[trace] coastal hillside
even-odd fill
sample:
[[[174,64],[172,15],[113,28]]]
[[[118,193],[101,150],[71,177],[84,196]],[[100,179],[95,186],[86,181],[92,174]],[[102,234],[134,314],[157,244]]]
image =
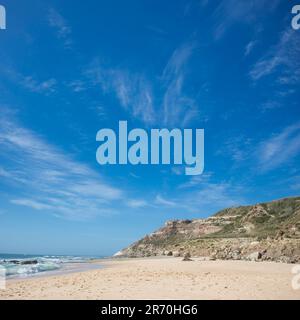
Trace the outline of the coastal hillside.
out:
[[[264,261],[268,260],[295,263],[300,262],[300,197],[293,197],[252,205],[225,209],[206,219],[183,220],[167,221],[163,227],[117,253],[116,256],[133,257],[160,256],[164,255],[173,256],[197,256],[209,259],[217,259],[250,260]]]

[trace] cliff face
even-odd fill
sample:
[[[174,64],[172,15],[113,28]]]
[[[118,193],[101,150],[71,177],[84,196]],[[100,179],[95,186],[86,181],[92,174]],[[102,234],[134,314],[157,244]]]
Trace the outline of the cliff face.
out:
[[[257,204],[252,206],[243,206],[235,208],[228,208],[217,213],[213,216],[207,219],[184,220],[168,221],[163,227],[119,252],[117,256],[134,257],[138,257],[164,255],[183,256],[188,253],[194,256],[202,256],[211,259],[231,259],[270,260],[295,263],[300,261],[300,197],[295,197],[278,200],[266,203]]]

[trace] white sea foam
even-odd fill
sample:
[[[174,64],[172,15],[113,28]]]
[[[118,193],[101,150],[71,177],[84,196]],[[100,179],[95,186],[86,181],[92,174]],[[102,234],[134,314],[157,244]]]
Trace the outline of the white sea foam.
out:
[[[7,278],[19,278],[31,276],[40,274],[40,273],[65,269],[68,270],[72,269],[72,265],[76,264],[77,265],[82,264],[88,262],[91,258],[76,257],[70,256],[37,256],[39,257],[29,256],[31,257],[26,256],[6,255],[4,256],[0,255],[0,265],[5,268]]]

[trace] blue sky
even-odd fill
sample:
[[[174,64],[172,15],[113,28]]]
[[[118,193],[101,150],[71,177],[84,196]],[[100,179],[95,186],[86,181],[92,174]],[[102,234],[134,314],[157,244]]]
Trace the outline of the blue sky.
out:
[[[300,121],[299,112],[300,90],[300,32],[291,28],[291,11],[294,1],[236,0],[210,1],[74,1],[0,0],[7,10],[7,30],[0,31],[0,252],[105,255],[111,254],[157,228],[169,219],[194,218],[206,217],[223,208],[298,195],[300,190]],[[130,128],[205,128],[205,169],[202,175],[192,177],[184,175],[184,168],[179,166],[98,166],[95,156],[98,145],[95,139],[97,131],[102,128],[117,128],[119,120],[127,120]]]

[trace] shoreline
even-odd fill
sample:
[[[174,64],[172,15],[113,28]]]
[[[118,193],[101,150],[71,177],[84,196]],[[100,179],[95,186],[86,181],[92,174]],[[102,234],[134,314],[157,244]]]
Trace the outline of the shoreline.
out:
[[[167,259],[170,257],[138,257],[134,258],[126,257],[119,257],[99,258],[91,260],[86,262],[74,263],[65,263],[63,267],[59,269],[47,271],[40,272],[31,274],[17,276],[13,275],[14,276],[8,276],[6,279],[7,282],[16,281],[24,281],[37,278],[42,278],[56,276],[63,276],[69,274],[73,274],[86,272],[94,270],[98,270],[105,267],[109,267],[109,262],[115,262],[130,261],[134,260],[138,261],[140,260],[155,259]],[[68,269],[69,266],[73,267],[75,268]]]
[[[0,290],[0,300],[29,300],[33,299],[48,300],[57,299],[61,300],[80,299],[94,299],[98,300],[107,299],[216,299],[291,299],[300,300],[300,290],[292,290],[292,272],[293,264],[266,262],[234,261],[205,261],[195,258],[191,261],[184,261],[180,258],[141,258],[133,259],[127,258],[97,259],[89,264],[100,264],[103,268],[58,275],[51,275],[22,279],[9,279],[6,290]]]
[[[102,263],[103,262],[97,262],[89,261],[91,262],[87,262],[73,263],[72,262],[63,264],[61,268],[53,270],[39,272],[30,274],[22,275],[16,275],[8,276],[6,280],[8,282],[15,281],[19,281],[32,279],[49,277],[54,276],[62,276],[70,274],[85,272],[91,271],[100,269],[104,267]]]

